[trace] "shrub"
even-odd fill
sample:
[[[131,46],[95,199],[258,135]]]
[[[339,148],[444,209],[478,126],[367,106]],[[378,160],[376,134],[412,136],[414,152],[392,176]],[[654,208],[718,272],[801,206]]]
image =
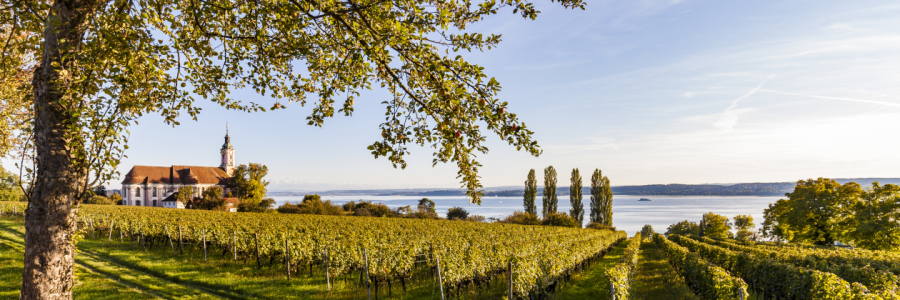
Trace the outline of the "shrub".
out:
[[[610,226],[597,222],[591,222],[585,227],[587,228],[601,230],[607,230],[616,231],[616,227]]]
[[[241,199],[238,205],[238,212],[275,212],[271,208],[275,203],[274,199],[270,198],[266,198],[262,199]]]
[[[320,196],[316,194],[304,196],[303,202],[297,205],[294,205],[288,202],[278,208],[278,212],[283,213],[311,214],[322,215],[343,215],[343,207],[332,203],[330,200],[322,201]]]
[[[301,211],[299,205],[295,205],[290,203],[291,202],[286,202],[286,203],[280,206],[276,209],[279,213],[296,214],[302,213],[299,211]]]
[[[345,203],[342,206],[343,210],[347,212],[352,213],[355,211],[356,206],[356,202],[352,201]],[[359,201],[362,202],[362,200]]]
[[[464,209],[460,207],[453,207],[449,209],[447,214],[447,218],[451,220],[465,220],[468,216],[469,213]]]
[[[119,194],[115,193],[109,197],[112,202],[116,205],[124,205],[123,197]]]
[[[356,216],[372,216],[372,214],[365,208],[359,208],[355,210],[354,209],[353,215]]]
[[[514,211],[512,215],[508,216],[499,222],[501,223],[516,224],[523,225],[541,225],[541,220],[534,214],[524,212],[520,211]]]
[[[548,226],[576,227],[578,227],[576,220],[572,218],[565,213],[560,213],[548,213],[544,218],[542,224]]]
[[[345,211],[352,212],[352,215],[357,216],[373,216],[378,217],[391,216],[395,216],[394,212],[386,205],[381,203],[373,203],[368,201],[364,201],[360,200],[359,202],[351,202],[345,203],[342,207]]]
[[[103,196],[94,196],[87,199],[83,202],[86,204],[105,205],[115,205],[116,203],[115,201]]]
[[[668,236],[674,234],[686,236],[690,236],[699,237],[700,233],[700,229],[697,223],[686,220],[670,225],[664,235]]]
[[[651,225],[647,224],[643,226],[641,232],[640,232],[643,239],[648,239],[652,238],[652,233],[653,235],[654,231]]]
[[[481,215],[471,215],[466,218],[466,221],[479,222],[484,222],[488,219],[487,218]]]

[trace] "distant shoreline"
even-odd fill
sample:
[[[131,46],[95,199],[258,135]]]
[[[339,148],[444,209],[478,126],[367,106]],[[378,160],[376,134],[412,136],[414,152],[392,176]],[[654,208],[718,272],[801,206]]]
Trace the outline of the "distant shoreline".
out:
[[[783,196],[793,190],[796,182],[772,182],[768,183],[705,184],[662,184],[627,186],[612,186],[612,192],[616,195],[649,196],[708,196],[712,197],[743,196],[753,196],[768,197]],[[457,197],[465,196],[465,190],[457,189],[372,189],[368,190],[336,190],[312,192],[306,191],[272,191],[267,194],[271,196],[301,196],[314,193],[331,196],[404,196],[427,197],[438,197],[442,196]],[[513,186],[486,188],[484,192],[484,197],[519,197],[523,195],[524,191]],[[882,184],[900,184],[900,178],[835,178],[839,183],[856,182],[863,186],[868,186],[876,180]],[[569,196],[569,186],[559,186],[557,190],[559,196]],[[590,196],[590,187],[583,187],[582,194],[585,198]],[[538,188],[537,195],[541,195],[544,188]]]

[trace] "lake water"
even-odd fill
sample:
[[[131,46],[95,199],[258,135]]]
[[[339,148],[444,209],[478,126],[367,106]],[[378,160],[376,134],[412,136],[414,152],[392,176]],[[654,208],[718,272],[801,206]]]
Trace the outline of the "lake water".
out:
[[[619,230],[625,230],[630,235],[640,230],[643,225],[650,224],[658,232],[663,233],[670,224],[685,220],[699,222],[703,213],[712,212],[730,217],[741,214],[753,216],[758,228],[763,219],[762,212],[770,204],[783,197],[736,197],[714,196],[641,196],[615,195],[613,202],[613,224]],[[484,197],[481,205],[469,204],[466,197],[427,197],[436,203],[436,211],[444,217],[449,208],[456,206],[464,208],[471,214],[502,218],[517,210],[524,211],[522,197]],[[422,196],[329,196],[325,195],[321,198],[341,204],[351,201],[363,200],[384,204],[392,208],[409,205],[416,207]],[[287,201],[298,204],[303,198],[299,196],[273,197],[279,206]],[[571,207],[568,196],[560,196],[558,212],[568,212]],[[586,224],[588,218],[590,199],[588,195],[583,198]],[[541,194],[536,201],[537,210],[541,210]],[[641,198],[649,198],[653,201],[637,201]]]

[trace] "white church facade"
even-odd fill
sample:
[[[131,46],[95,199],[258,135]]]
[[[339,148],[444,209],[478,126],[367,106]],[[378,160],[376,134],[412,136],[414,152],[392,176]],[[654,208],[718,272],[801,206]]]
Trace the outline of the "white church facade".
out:
[[[193,166],[174,165],[170,166],[135,166],[126,174],[122,184],[123,205],[138,206],[179,208],[184,208],[184,204],[175,200],[175,195],[182,186],[193,186],[194,198],[200,198],[205,190],[214,187],[222,188],[223,198],[227,193],[227,184],[235,168],[234,151],[229,135],[226,129],[225,142],[220,150],[221,162],[219,167]],[[232,206],[230,210],[236,209]]]

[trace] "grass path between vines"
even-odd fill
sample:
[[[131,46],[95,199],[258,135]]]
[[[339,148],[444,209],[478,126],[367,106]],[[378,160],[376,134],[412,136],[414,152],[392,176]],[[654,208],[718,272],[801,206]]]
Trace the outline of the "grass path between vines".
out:
[[[635,299],[655,300],[658,299],[671,299],[675,300],[684,299],[700,299],[694,295],[684,281],[683,277],[678,274],[671,266],[668,262],[664,251],[658,247],[655,243],[645,240],[641,245],[638,263],[635,268],[635,272],[632,283],[631,296]]]
[[[605,271],[618,263],[620,258],[624,252],[625,248],[630,241],[625,239],[616,246],[599,261],[595,263],[582,272],[571,275],[570,280],[562,285],[561,290],[553,295],[555,299],[610,299],[609,281],[606,275]]]

